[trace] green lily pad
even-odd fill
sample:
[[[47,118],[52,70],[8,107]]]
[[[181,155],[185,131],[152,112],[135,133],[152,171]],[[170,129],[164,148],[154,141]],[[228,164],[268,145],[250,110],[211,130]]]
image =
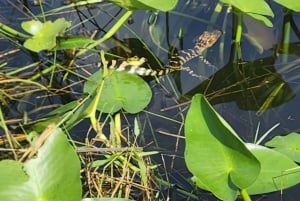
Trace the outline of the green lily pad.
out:
[[[80,162],[75,152],[69,143],[66,136],[61,129],[57,128],[50,131],[51,133],[49,137],[38,151],[37,157],[28,161],[23,164],[21,162],[13,161],[0,161],[0,200],[11,201],[58,201],[56,200],[65,201],[77,201],[81,200]]]
[[[103,80],[103,70],[101,69],[94,73],[84,85],[84,93],[92,94],[100,85],[103,85],[102,88],[99,102],[98,103],[97,109],[105,113],[113,113],[123,108],[125,110],[130,113],[135,113],[139,112],[145,108],[149,103],[151,99],[152,95],[151,89],[145,81],[140,77],[136,75],[131,74],[124,72],[120,72],[112,70],[109,71],[107,76]]]
[[[259,145],[251,144],[246,144],[249,149],[255,156],[259,161],[261,165],[261,169],[260,173],[255,182],[248,187],[246,189],[249,194],[259,194],[277,191],[290,187],[299,183],[300,181],[300,167],[292,160],[285,155],[281,153],[276,151]]]
[[[247,1],[247,3],[246,4],[244,0],[221,0],[221,2],[232,5],[233,6],[237,8],[246,14],[252,17],[257,20],[264,22],[267,26],[271,27],[273,26],[271,21],[266,17],[264,16],[269,16],[274,17],[274,14],[272,10],[268,4],[264,1],[259,0],[255,0]]]
[[[297,2],[294,0],[274,0],[274,1],[291,10],[298,12],[300,12],[300,6],[299,2]]]
[[[269,5],[265,1],[257,0],[253,0],[246,3],[242,0],[221,0],[221,2],[232,5],[233,6],[246,13],[254,13],[273,17],[274,15],[274,14]]]
[[[23,164],[17,161],[9,160],[4,160],[0,161],[0,187],[2,187],[0,191],[0,198],[2,198],[6,193],[10,193],[6,191],[4,189],[8,188],[8,189],[19,184],[27,181],[28,179],[28,177],[23,170]]]
[[[286,155],[296,162],[300,163],[300,134],[296,133],[291,133],[285,136],[277,136],[272,139],[265,144],[266,146],[273,147],[273,149]]]
[[[120,198],[85,198],[81,201],[134,201],[130,199]]]
[[[37,35],[42,29],[43,27],[43,23],[39,21],[33,20],[29,21],[26,21],[21,24],[23,25],[21,25],[24,30],[33,35]]]
[[[215,112],[204,96],[198,94],[193,97],[191,106],[186,117],[185,128],[186,145],[185,152],[185,160],[188,168],[194,176],[197,185],[200,187],[210,191],[217,197],[222,200],[235,200],[237,196],[239,189],[243,189],[251,185],[256,179],[260,171],[260,166],[259,162],[251,152],[247,148],[244,143],[222,117]]]
[[[150,0],[152,1],[146,0],[125,0],[127,1],[121,0],[111,0],[109,1],[120,6],[121,7],[131,10],[141,9],[146,10],[152,9],[153,10],[169,11],[173,9],[177,4],[178,0],[169,0],[165,1],[157,0]]]
[[[47,21],[44,23],[34,20],[23,22],[21,25],[24,30],[33,35],[33,37],[26,40],[24,44],[26,48],[35,52],[38,52],[44,50],[50,50],[56,47],[56,37],[63,33],[67,28],[71,26],[71,23],[66,21],[62,18],[60,18],[53,22],[49,21]]]

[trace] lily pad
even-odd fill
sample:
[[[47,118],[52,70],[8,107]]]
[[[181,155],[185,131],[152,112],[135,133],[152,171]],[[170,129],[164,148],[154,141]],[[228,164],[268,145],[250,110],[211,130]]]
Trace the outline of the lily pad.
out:
[[[255,182],[248,187],[246,189],[249,194],[259,194],[277,191],[290,187],[299,183],[300,181],[300,168],[295,162],[285,155],[279,152],[259,145],[251,144],[246,145],[259,161],[261,165],[261,169],[260,173]]]
[[[272,23],[266,16],[274,17],[274,14],[272,10],[269,5],[265,1],[257,0],[247,1],[247,3],[246,4],[244,0],[221,0],[221,2],[232,5],[233,6],[237,8],[246,14],[252,17],[257,20],[264,22],[267,26],[271,27],[273,26]]]
[[[123,108],[125,110],[130,113],[135,113],[139,112],[145,108],[149,103],[151,99],[152,95],[151,89],[145,81],[140,77],[136,75],[131,74],[124,72],[120,72],[112,70],[109,70],[108,75],[105,76],[105,80],[103,77],[103,70],[101,69],[94,73],[84,85],[84,93],[93,94],[94,91],[100,87],[102,89],[97,93],[101,93],[99,102],[98,103],[97,109],[105,113],[113,113]],[[99,86],[102,85],[102,87]]]
[[[253,154],[249,151],[244,143],[237,135],[234,131],[222,117],[216,113],[203,95],[198,94],[193,97],[191,106],[186,117],[185,128],[186,145],[185,152],[185,160],[188,168],[194,176],[197,185],[200,187],[210,191],[217,197],[222,200],[235,200],[237,196],[239,189],[243,189],[251,185],[256,179],[260,171],[260,163]]]
[[[300,12],[300,6],[299,2],[297,2],[294,0],[274,0],[274,1],[291,10],[298,12]]]
[[[65,201],[81,201],[80,162],[75,152],[69,143],[65,134],[58,128],[48,131],[51,132],[49,137],[38,151],[37,157],[28,161],[23,164],[21,162],[13,161],[0,161],[0,200],[11,201],[58,201],[56,200]]]
[[[265,144],[266,146],[273,147],[273,149],[286,155],[296,162],[300,163],[300,134],[296,133],[291,133],[285,136],[277,136],[272,139]]]
[[[0,161],[0,186],[2,190],[2,192],[0,189],[0,198],[4,197],[6,193],[10,193],[5,190],[5,189],[10,188],[14,186],[27,181],[28,179],[28,177],[23,170],[23,164],[17,161],[9,160],[4,160]]]
[[[81,201],[132,201],[134,200],[123,198],[85,198]]]
[[[53,22],[49,21],[47,21],[44,23],[34,20],[23,22],[21,25],[24,30],[33,35],[33,37],[26,40],[24,44],[26,48],[35,52],[38,52],[44,50],[50,50],[56,47],[56,37],[63,33],[67,28],[71,26],[70,22],[66,21],[62,18],[60,18]]]
[[[111,0],[109,1],[120,6],[121,7],[131,10],[141,9],[146,10],[152,9],[153,10],[169,11],[173,9],[176,5],[178,1],[179,0],[169,0],[165,1],[157,0],[150,0],[152,1],[146,0],[125,0],[127,1],[121,0]]]

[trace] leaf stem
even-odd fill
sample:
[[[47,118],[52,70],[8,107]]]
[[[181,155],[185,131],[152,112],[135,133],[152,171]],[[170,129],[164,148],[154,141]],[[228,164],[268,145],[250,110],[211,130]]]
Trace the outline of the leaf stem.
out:
[[[114,132],[113,130],[116,146],[117,147],[121,147],[121,122],[120,111],[116,113],[114,117],[115,122],[114,127]]]
[[[19,32],[16,30],[0,22],[0,34],[2,34],[9,37],[15,37],[23,41],[24,40],[30,37],[29,35],[26,35],[20,32]]]
[[[242,33],[242,23],[243,13],[242,15],[241,11],[237,10],[237,17],[236,15],[237,21],[236,27],[235,40],[235,61],[240,60],[242,59],[242,55],[240,46]]]
[[[242,189],[241,188],[240,193],[244,201],[252,201],[252,200],[246,190],[247,189]]]
[[[290,40],[291,24],[291,14],[289,10],[288,9],[284,17],[283,34],[283,39],[282,43],[283,55],[282,62],[284,63],[288,61],[289,42]]]

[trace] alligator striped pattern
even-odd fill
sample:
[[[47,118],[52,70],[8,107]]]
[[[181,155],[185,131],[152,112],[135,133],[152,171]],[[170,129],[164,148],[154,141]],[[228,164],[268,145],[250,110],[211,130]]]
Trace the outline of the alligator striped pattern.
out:
[[[203,34],[201,34],[195,44],[194,48],[180,51],[180,53],[172,56],[166,68],[159,70],[155,70],[143,67],[141,66],[146,62],[146,58],[142,57],[143,58],[133,57],[121,62],[118,66],[118,61],[113,60],[109,68],[118,71],[124,71],[131,74],[136,74],[142,76],[159,76],[167,74],[176,71],[184,70],[188,72],[193,75],[193,71],[188,67],[182,67],[185,63],[196,57],[200,57],[207,64],[213,66],[203,58],[202,53],[208,48],[214,45],[218,39],[221,35],[221,32],[217,30],[214,31],[210,32],[205,31]]]

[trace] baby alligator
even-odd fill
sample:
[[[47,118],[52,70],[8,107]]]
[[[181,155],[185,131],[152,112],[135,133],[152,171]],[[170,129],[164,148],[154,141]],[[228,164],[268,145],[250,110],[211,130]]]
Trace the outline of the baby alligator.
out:
[[[167,74],[171,72],[183,70],[189,71],[193,72],[187,67],[182,67],[185,63],[196,57],[202,57],[202,53],[208,48],[214,45],[218,39],[221,35],[221,31],[215,30],[210,32],[206,31],[202,34],[199,37],[195,44],[194,48],[180,51],[180,54],[173,55],[170,60],[169,64],[166,68],[159,70],[155,70],[147,68],[141,67],[146,61],[145,57],[138,58],[140,57],[133,57],[126,59],[128,60],[122,61],[119,65],[116,60],[113,60],[109,68],[118,71],[124,71],[131,74],[136,74],[142,76],[159,76]]]

